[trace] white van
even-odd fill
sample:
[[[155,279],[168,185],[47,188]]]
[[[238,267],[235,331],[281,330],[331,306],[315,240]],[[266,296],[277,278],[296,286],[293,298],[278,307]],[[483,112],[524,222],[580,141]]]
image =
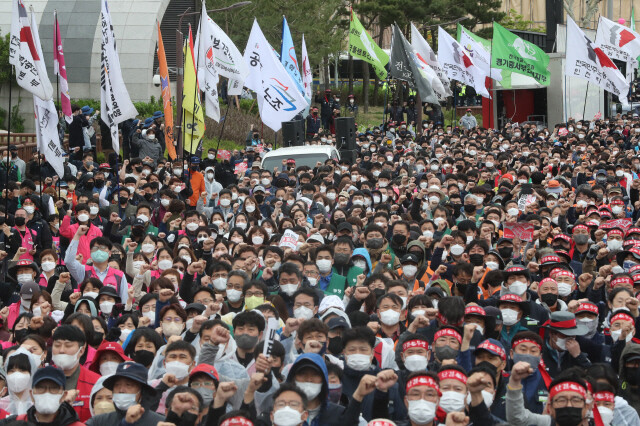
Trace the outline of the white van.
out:
[[[296,168],[302,166],[307,166],[313,169],[319,161],[322,165],[329,158],[340,162],[340,153],[335,147],[327,145],[314,145],[312,146],[302,146],[278,148],[265,154],[261,164],[261,169],[272,171],[275,167],[282,171],[282,160],[295,159]]]

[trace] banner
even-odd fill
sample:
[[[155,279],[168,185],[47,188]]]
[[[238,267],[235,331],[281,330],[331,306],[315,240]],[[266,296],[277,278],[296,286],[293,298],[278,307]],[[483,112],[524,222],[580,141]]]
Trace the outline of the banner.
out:
[[[211,32],[211,26],[207,24],[209,18],[206,13],[206,6],[204,0],[202,1],[202,12],[195,44],[196,49],[193,53],[197,62],[198,78],[199,89],[204,93],[205,109],[205,114],[216,122],[220,122],[220,117],[219,94],[217,88],[219,77],[215,63],[215,58],[211,46],[215,37]]]
[[[494,21],[493,30],[493,34],[492,67],[508,70],[512,72],[525,75],[533,78],[541,85],[548,86],[550,82],[550,73],[547,68],[549,63],[549,56],[541,49],[532,43],[526,41],[512,33]]]
[[[624,105],[628,105],[627,96],[629,89],[629,85],[624,77],[612,61],[599,46],[592,42],[570,17],[567,17],[567,43],[566,54],[565,75],[584,79],[603,89],[608,91],[617,96],[620,102]]]
[[[286,18],[283,15],[282,30],[282,38],[280,56],[281,63],[296,85],[302,94],[305,94],[301,75],[299,70],[297,58],[291,34]]]
[[[380,80],[384,80],[388,77],[385,67],[389,61],[389,57],[373,40],[362,25],[353,11],[351,9],[351,17],[349,35],[349,41],[348,52],[355,58],[364,60],[372,65]]]
[[[136,117],[138,113],[136,109],[131,101],[122,77],[120,64],[116,46],[116,41],[113,29],[110,13],[108,7],[107,0],[102,0],[101,13],[102,52],[101,59],[101,118],[110,129],[111,133],[113,150],[118,154],[120,150],[117,125],[125,120]]]
[[[430,46],[420,33],[413,23],[411,23],[411,45],[418,59],[424,64],[435,72],[440,82],[439,86],[435,81],[432,81],[432,86],[434,91],[440,100],[443,100],[452,95],[450,88],[450,81],[446,74],[443,70],[434,52]]]
[[[256,92],[261,119],[265,125],[275,131],[281,130],[282,122],[290,120],[309,105],[301,93],[296,87],[294,82],[281,63],[259,27],[257,20],[254,21],[244,54],[244,60],[251,72],[245,82],[245,87]]]
[[[72,122],[72,115],[66,70],[64,55],[57,16],[57,12],[54,12],[54,74],[58,76],[59,87],[60,91],[60,99],[61,109],[68,124]]]
[[[158,38],[158,48],[157,53],[159,65],[159,72],[161,83],[161,93],[163,102],[164,122],[165,126],[164,131],[166,148],[169,155],[173,161],[177,158],[174,138],[173,109],[171,99],[170,81],[168,71],[165,52],[159,23],[157,20]]]
[[[432,87],[431,82],[433,80],[440,82],[434,72],[428,66],[423,70],[422,65],[416,55],[411,46],[400,31],[396,23],[393,30],[392,45],[390,64],[390,74],[396,78],[407,81],[410,87],[417,88],[422,102],[438,104],[439,101]],[[431,70],[431,75],[426,70],[426,69]]]
[[[438,59],[442,65],[445,72],[449,78],[474,87],[476,93],[485,97],[491,98],[485,86],[486,73],[485,75],[480,68],[476,66],[472,60],[465,52],[462,46],[445,31],[440,27],[438,27]]]
[[[312,99],[312,94],[313,78],[308,55],[305,42],[304,35],[303,33],[302,40],[302,46],[301,50],[302,60],[302,65],[301,70],[305,96],[310,100]]]
[[[623,25],[600,16],[598,24],[595,42],[604,52],[608,56],[613,59],[619,60],[627,63],[632,64],[640,54],[640,35],[633,30]]]
[[[521,222],[508,222],[504,224],[504,238],[508,238],[512,239],[517,237],[521,240],[529,242],[533,240],[534,225],[532,224]]]
[[[248,168],[248,166],[247,162],[243,162],[241,163],[237,163],[234,168],[234,173],[238,175],[244,175],[244,174]]]
[[[605,229],[620,228],[624,230],[625,231],[632,226],[632,219],[630,218],[623,218],[621,219],[614,219],[606,221],[604,224],[600,225],[600,229]]]
[[[205,128],[204,117],[199,96],[198,83],[196,76],[195,64],[193,56],[193,41],[191,27],[189,27],[189,35],[184,56],[184,69],[183,100],[182,104],[184,120],[183,141],[184,150],[194,154],[198,149],[201,139],[204,134]]]
[[[457,39],[469,57],[471,58],[475,65],[479,67],[486,76],[501,83],[503,79],[502,71],[499,69],[491,69],[491,41],[480,37],[470,31],[458,23],[457,26]]]
[[[202,39],[196,38],[196,45],[201,46],[205,53],[198,58],[198,79],[204,82],[204,75],[200,74],[208,70],[228,79],[228,85],[227,96],[241,95],[244,83],[250,71],[245,64],[242,53],[239,50],[226,34],[210,17],[203,12],[203,17],[208,37]],[[203,1],[203,11],[207,10]],[[198,35],[202,34],[202,30],[199,29]],[[214,67],[214,70],[210,70],[209,67]]]
[[[231,156],[231,152],[228,150],[219,150],[217,151],[217,155],[216,157],[223,160],[230,161]]]
[[[11,27],[9,57],[9,63],[15,66],[16,79],[19,86],[36,96],[45,101],[51,99],[53,95],[53,88],[49,80],[43,58],[41,52],[38,53],[34,39],[34,30],[31,26],[27,13],[22,0],[14,0],[13,6]]]
[[[52,166],[61,179],[64,174],[64,169],[63,152],[60,142],[60,137],[58,133],[58,115],[52,97],[45,101],[34,95],[34,112],[38,151],[45,156],[45,160]],[[31,26],[33,29],[33,38],[35,50],[40,58],[43,58],[37,24],[35,21],[35,16],[32,12],[31,17]]]
[[[294,232],[290,229],[286,229],[279,243],[279,247],[283,248],[289,248],[294,251],[298,250],[297,249],[298,238],[299,238],[298,234]]]

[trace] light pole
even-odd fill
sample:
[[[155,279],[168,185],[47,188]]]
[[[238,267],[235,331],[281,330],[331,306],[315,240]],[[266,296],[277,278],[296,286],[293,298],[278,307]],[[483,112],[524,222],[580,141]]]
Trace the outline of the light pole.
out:
[[[188,7],[185,12],[178,16],[180,17],[177,30],[176,28],[176,86],[177,92],[176,96],[177,118],[177,125],[173,126],[178,132],[176,140],[178,141],[177,148],[177,152],[181,155],[183,151],[182,146],[182,110],[183,88],[184,63],[183,50],[184,39],[181,30],[182,21],[184,17],[198,15],[202,12],[190,12],[191,7]],[[206,13],[224,12],[251,4],[251,1],[242,1],[226,7],[217,9],[207,10]]]

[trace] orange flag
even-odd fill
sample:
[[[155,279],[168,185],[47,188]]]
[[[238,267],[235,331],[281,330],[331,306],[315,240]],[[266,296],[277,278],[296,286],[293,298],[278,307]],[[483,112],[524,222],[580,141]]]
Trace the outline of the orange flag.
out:
[[[157,22],[158,30],[158,49],[157,53],[158,57],[161,83],[161,92],[163,101],[165,125],[164,131],[165,135],[165,142],[168,153],[172,160],[177,158],[174,142],[173,121],[173,112],[171,100],[171,94],[168,70],[165,53],[160,28],[159,22]]]

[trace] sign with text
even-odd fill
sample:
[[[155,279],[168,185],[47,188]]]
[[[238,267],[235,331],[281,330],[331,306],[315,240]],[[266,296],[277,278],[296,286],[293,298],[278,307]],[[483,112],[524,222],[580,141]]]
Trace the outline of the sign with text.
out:
[[[231,156],[231,152],[228,150],[218,150],[217,153],[217,158],[220,159],[230,161]]]
[[[284,233],[278,245],[282,248],[289,248],[296,252],[298,238],[298,234],[287,228]]]
[[[600,226],[601,229],[605,229],[620,228],[624,230],[626,230],[631,227],[632,223],[632,219],[630,218],[623,218],[621,219],[617,219],[609,220]]]
[[[504,238],[513,238],[517,237],[522,240],[529,242],[533,240],[534,225],[527,223],[507,222],[504,226]]]
[[[268,319],[267,326],[264,336],[265,336],[265,341],[263,350],[263,354],[268,357],[271,355],[272,349],[277,335],[277,331],[279,327],[278,320],[272,317]]]
[[[243,162],[235,165],[234,173],[238,175],[243,175],[246,171],[248,167],[248,166],[247,162]]]

